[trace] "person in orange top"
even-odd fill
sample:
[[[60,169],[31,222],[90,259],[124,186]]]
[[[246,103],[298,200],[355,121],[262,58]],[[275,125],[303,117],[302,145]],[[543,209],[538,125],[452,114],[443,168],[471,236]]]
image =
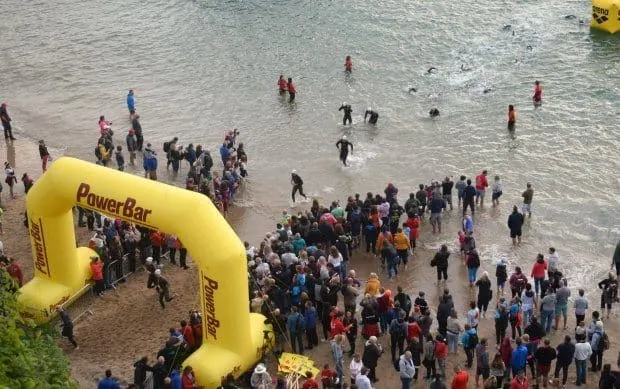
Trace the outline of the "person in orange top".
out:
[[[534,279],[535,289],[536,294],[538,295],[541,287],[546,275],[548,266],[546,261],[543,255],[539,253],[537,256],[536,262],[534,264],[531,271],[531,275]]]
[[[468,371],[463,370],[459,365],[454,366],[455,375],[451,383],[451,389],[467,389],[468,385],[469,376],[467,372]]]
[[[399,227],[396,234],[395,234],[393,239],[394,241],[394,245],[403,264],[405,269],[407,268],[408,256],[408,250],[410,246],[409,239],[403,231],[403,229]]]
[[[319,386],[317,382],[310,371],[309,371],[307,372],[306,373],[306,380],[303,385],[301,389],[319,389]]]
[[[352,65],[351,56],[346,56],[344,67],[345,67],[345,71],[350,72],[352,71]]]
[[[390,244],[394,244],[394,239],[390,231],[388,226],[383,226],[382,231],[379,235],[377,243],[377,250],[382,251],[384,247],[384,244],[387,240]]]
[[[161,249],[164,243],[165,239],[165,235],[162,233],[158,231],[153,231],[150,236],[152,248],[152,256],[153,258],[157,263],[159,266],[160,260]]]
[[[516,110],[515,110],[513,105],[509,105],[508,110],[508,129],[511,130],[511,131],[515,129],[516,119]]]
[[[103,277],[103,264],[101,260],[100,260],[98,256],[92,256],[91,259],[90,267],[92,275],[91,276],[91,280],[95,282],[95,286],[92,288],[97,295],[102,296],[105,288]]]
[[[370,273],[369,277],[366,282],[365,293],[371,296],[375,296],[378,294],[381,287],[381,283],[376,273],[372,272],[374,273]]]

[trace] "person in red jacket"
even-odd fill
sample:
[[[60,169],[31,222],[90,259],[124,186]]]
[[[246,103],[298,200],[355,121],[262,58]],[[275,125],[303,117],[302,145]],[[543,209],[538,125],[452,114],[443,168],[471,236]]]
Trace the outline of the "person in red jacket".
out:
[[[352,63],[351,56],[346,56],[344,67],[346,72],[351,72],[352,70]]]
[[[12,278],[16,280],[20,288],[22,287],[23,283],[23,273],[21,267],[18,263],[16,259],[12,257],[10,257],[8,266],[7,267],[7,272],[11,277]]]
[[[467,389],[468,385],[469,376],[467,372],[468,371],[463,370],[458,364],[454,368],[455,375],[451,383],[451,389]]]
[[[480,203],[480,207],[482,207],[484,201],[485,191],[488,186],[487,176],[489,171],[483,170],[480,174],[475,177],[476,200],[476,204]]]
[[[534,279],[535,287],[535,291],[538,296],[539,291],[543,281],[544,281],[547,271],[548,266],[545,260],[543,255],[539,253],[535,262],[532,268],[531,275]]]
[[[335,378],[336,376],[336,372],[332,369],[330,369],[329,364],[325,364],[322,370],[321,371],[321,379],[323,386],[323,388],[327,388],[331,387],[334,383]]]
[[[339,311],[334,311],[330,324],[330,336],[332,340],[336,335],[344,334],[353,326],[351,325],[345,327],[342,321],[343,316],[343,312]]]
[[[293,102],[295,100],[295,96],[296,92],[292,79],[293,78],[288,78],[287,89],[288,87],[289,97],[289,102]]]
[[[301,389],[319,389],[319,386],[317,382],[313,376],[311,372],[307,371],[309,372],[306,372],[306,380],[303,385]]]
[[[187,345],[190,350],[191,351],[195,350],[196,342],[195,343],[194,331],[192,327],[184,320],[183,319],[180,323],[181,327],[180,331]]]
[[[419,238],[420,234],[419,227],[420,229],[420,223],[419,216],[417,215],[412,216],[414,217],[409,217],[406,222],[407,226],[410,228],[410,236],[409,236],[412,254],[416,247],[416,243]]]
[[[286,93],[287,82],[283,75],[280,75],[278,82],[279,92],[282,96],[285,92]]]
[[[442,377],[446,377],[445,365],[446,363],[446,358],[448,351],[448,349],[446,341],[441,335],[437,335],[435,345],[435,356],[438,362],[439,370]]]
[[[205,387],[204,386],[196,384],[195,376],[194,376],[192,367],[188,365],[183,369],[182,378],[182,389],[202,389]]]
[[[91,259],[90,267],[92,275],[91,276],[91,280],[95,282],[93,289],[94,292],[101,297],[104,293],[105,288],[103,276],[103,263],[98,256],[92,256]]]
[[[151,242],[152,248],[152,258],[156,261],[159,266],[160,263],[160,257],[162,245],[164,244],[165,236],[164,234],[158,231],[152,231],[150,235]]]
[[[539,106],[542,102],[542,88],[539,81],[535,81],[535,89],[533,97],[533,101],[535,106]]]
[[[421,328],[415,319],[413,315],[408,318],[408,322],[407,331],[408,329],[407,338],[408,342],[411,342],[413,338],[414,339],[420,340],[420,337],[422,333],[422,329]],[[416,307],[415,310],[419,311],[419,307]]]
[[[525,370],[520,370],[511,382],[510,389],[528,389],[529,387],[529,383],[527,378],[525,374]]]

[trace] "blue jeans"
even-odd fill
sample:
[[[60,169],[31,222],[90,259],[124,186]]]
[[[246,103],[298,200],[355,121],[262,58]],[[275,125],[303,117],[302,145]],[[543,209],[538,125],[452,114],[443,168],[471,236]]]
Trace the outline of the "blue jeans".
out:
[[[299,354],[303,354],[304,350],[302,335],[302,332],[289,332],[291,344],[293,352],[293,353],[297,353],[298,351],[296,345],[298,346],[299,350]]]
[[[451,352],[457,352],[458,348],[458,334],[454,334],[450,332],[447,332],[448,351]]]
[[[410,389],[410,385],[412,380],[411,378],[407,378],[401,377],[402,387],[402,389]]]
[[[391,262],[393,261],[388,261],[388,275],[389,279],[390,279],[398,274],[397,265],[398,267],[398,263],[397,261]]]
[[[554,316],[554,311],[541,310],[541,325],[545,330],[546,333],[549,333],[551,330],[552,323]]]
[[[544,281],[544,277],[542,278],[534,278],[535,287],[535,291],[536,295],[538,295],[543,281]]]
[[[522,319],[523,319],[522,323],[522,327],[524,328],[528,326],[530,324],[531,318],[533,315],[533,308],[529,308],[531,309],[523,310],[522,313]]]
[[[472,283],[476,281],[476,276],[478,269],[479,268],[468,268],[468,278],[470,283]]]
[[[576,371],[577,377],[576,384],[578,385],[587,383],[586,382],[587,360],[579,360],[575,359]]]

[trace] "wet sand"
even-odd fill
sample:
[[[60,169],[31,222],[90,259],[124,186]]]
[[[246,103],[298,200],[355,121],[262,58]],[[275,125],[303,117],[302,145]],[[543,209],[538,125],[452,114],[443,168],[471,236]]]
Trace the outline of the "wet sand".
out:
[[[70,358],[72,374],[82,388],[91,388],[109,367],[122,382],[131,382],[133,375],[132,364],[144,354],[153,361],[156,353],[167,338],[168,328],[179,325],[179,321],[186,318],[189,310],[199,305],[199,298],[195,291],[197,287],[197,274],[190,259],[190,270],[184,270],[165,264],[164,273],[170,281],[175,298],[163,311],[159,306],[155,292],[146,288],[146,272],[139,272],[115,291],[108,291],[103,298],[87,296],[79,303],[81,307],[91,306],[94,314],[76,322],[74,333],[81,349],[75,350],[62,339],[58,342]],[[444,232],[440,235],[432,235],[427,222],[423,222],[420,243],[407,271],[402,273],[394,281],[387,281],[386,273],[380,274],[382,286],[395,290],[399,284],[414,298],[420,290],[425,290],[433,315],[441,291],[436,284],[436,271],[428,265],[438,244],[446,242],[454,249],[460,217],[456,210],[444,216]],[[27,231],[22,222],[25,203],[22,182],[16,186],[17,200],[9,200],[6,184],[2,195],[5,208],[3,241],[6,253],[19,259],[27,281],[32,277],[32,259]],[[254,213],[250,208],[233,208],[228,220],[242,239],[256,246],[266,231],[273,230],[278,215],[265,215]],[[36,180],[41,171],[36,144],[21,139],[15,142],[13,150],[3,145],[0,155],[11,162],[19,178],[25,170]],[[454,299],[460,319],[464,318],[468,301],[475,296],[466,281],[466,269],[456,252],[450,258],[448,287]],[[390,361],[389,334],[379,339],[386,353],[380,358],[377,375],[380,379],[375,388],[397,388],[401,383]],[[348,268],[356,269],[360,279],[365,280],[369,273],[378,270],[378,259],[356,251]],[[605,323],[612,342],[612,348],[605,353],[604,362],[615,364],[619,347],[617,317],[614,313],[611,320]],[[329,343],[325,342],[308,353],[318,367],[332,362]],[[489,351],[492,357],[495,348],[493,315],[489,314],[480,322],[481,336],[489,337]],[[557,345],[566,333],[573,335],[574,320],[569,313],[568,332],[558,331],[550,336],[553,345]],[[447,363],[448,381],[452,376],[452,366],[465,360],[462,348],[457,356],[448,356]],[[86,244],[90,235],[86,229],[76,227],[79,244]],[[588,388],[597,387],[598,378],[588,373]],[[493,283],[494,269],[483,262],[479,275],[484,270],[489,271]],[[590,295],[590,306],[598,307],[598,293]],[[484,235],[476,235],[478,245],[493,244],[485,241]],[[568,388],[575,377],[574,363],[570,370]],[[363,339],[359,336],[356,350],[363,351]],[[349,358],[345,357],[345,373],[348,379]],[[413,388],[421,388],[429,386],[421,380]],[[470,380],[470,387],[474,387],[473,375]],[[340,194],[343,200],[347,194]],[[295,208],[303,209],[305,204]],[[496,295],[492,304],[498,300]],[[576,293],[574,285],[571,290]]]

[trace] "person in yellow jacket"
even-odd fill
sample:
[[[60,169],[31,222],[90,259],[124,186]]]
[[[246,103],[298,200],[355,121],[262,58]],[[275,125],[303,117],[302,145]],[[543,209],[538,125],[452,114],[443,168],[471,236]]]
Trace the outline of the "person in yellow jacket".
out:
[[[397,251],[405,270],[407,269],[408,257],[408,252],[410,245],[409,240],[407,236],[403,231],[403,229],[399,227],[396,233],[393,238],[395,248]]]
[[[365,290],[365,294],[367,294],[371,296],[375,296],[378,294],[381,287],[381,283],[379,279],[377,274],[373,272],[374,273],[370,273],[369,277],[366,282]]]

